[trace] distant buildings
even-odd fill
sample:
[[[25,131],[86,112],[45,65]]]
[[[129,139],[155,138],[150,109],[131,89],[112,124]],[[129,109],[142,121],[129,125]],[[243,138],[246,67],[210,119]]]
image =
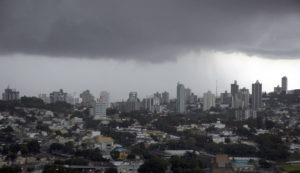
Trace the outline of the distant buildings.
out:
[[[19,91],[14,90],[16,89],[11,89],[8,87],[9,88],[5,89],[4,93],[2,95],[2,100],[6,101],[10,101],[19,100]]]
[[[39,94],[38,97],[42,100],[43,100],[44,103],[50,103],[50,96],[49,98],[47,94]]]
[[[86,90],[80,94],[80,98],[82,99],[82,104],[86,106],[93,106],[95,102],[94,97],[90,92],[89,90]]]
[[[160,101],[159,97],[155,96],[154,97],[150,97],[143,99],[143,107],[144,109],[154,113],[155,112],[161,112],[162,110],[160,103]]]
[[[129,95],[129,97],[126,103],[125,104],[125,110],[123,111],[127,112],[138,111],[140,110],[140,102],[137,95],[139,94],[136,92],[130,92]]]
[[[180,84],[178,81],[177,86],[177,100],[176,111],[180,113],[185,113],[185,108],[186,110],[185,103],[185,89],[183,84]]]
[[[105,102],[107,107],[110,107],[110,93],[106,91],[101,91],[100,96],[101,99]]]
[[[288,80],[286,76],[284,76],[283,78],[282,76],[281,82],[282,86],[281,84],[282,88],[282,93],[285,94],[287,93],[288,87]]]
[[[256,81],[256,83],[252,84],[252,109],[254,110],[258,110],[256,109],[262,108],[262,84],[258,82],[260,81]]]
[[[224,93],[221,93],[220,98],[221,104],[231,105],[232,103],[232,97],[230,92],[229,94],[226,90]]]
[[[169,97],[169,93],[165,91],[165,92],[162,93],[162,104],[169,104],[170,102]]]
[[[211,91],[206,92],[208,93],[204,93],[203,98],[203,110],[206,111],[210,109],[211,107],[215,107],[215,95],[211,93]]]
[[[67,102],[67,93],[63,92],[63,89],[58,90],[60,91],[55,91],[51,93],[50,94],[50,103],[55,103],[59,101],[63,102]]]
[[[277,87],[274,87],[274,93],[276,94],[280,94],[282,91],[282,89],[278,84]]]

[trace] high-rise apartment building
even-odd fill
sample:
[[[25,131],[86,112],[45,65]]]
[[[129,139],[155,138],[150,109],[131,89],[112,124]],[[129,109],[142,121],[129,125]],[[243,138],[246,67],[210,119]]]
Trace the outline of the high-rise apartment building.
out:
[[[180,84],[178,81],[177,86],[177,103],[176,108],[177,112],[181,113],[185,113],[185,89],[183,84]]]
[[[93,106],[95,102],[94,97],[90,92],[89,90],[86,90],[80,94],[80,98],[82,99],[82,104],[84,104],[86,106]]]
[[[19,98],[19,92],[14,89],[10,89],[8,86],[8,89],[7,87],[2,95],[2,100],[7,101],[11,101],[18,100]]]
[[[162,104],[169,104],[170,100],[169,99],[169,93],[165,91],[165,92],[162,93]]]
[[[288,80],[286,76],[285,76],[283,77],[282,77],[281,81],[282,85],[281,89],[282,87],[282,93],[285,94],[287,93],[288,87]]]
[[[252,109],[255,110],[256,110],[262,107],[262,85],[263,84],[259,83],[259,81],[256,81],[256,83],[252,84]]]
[[[211,91],[206,92],[208,93],[204,93],[203,98],[203,110],[206,111],[210,109],[211,107],[215,107],[215,99],[216,101],[215,95],[211,93]]]

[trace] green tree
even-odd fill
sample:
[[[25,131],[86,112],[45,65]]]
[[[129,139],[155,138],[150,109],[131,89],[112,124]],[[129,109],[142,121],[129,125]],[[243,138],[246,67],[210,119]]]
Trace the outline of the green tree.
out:
[[[118,173],[118,170],[115,168],[109,168],[105,170],[105,173]]]
[[[153,158],[149,159],[151,160],[146,160],[143,165],[142,164],[138,170],[139,173],[162,173],[166,171],[168,164],[169,163],[165,160],[157,157]]]
[[[27,143],[28,152],[29,151],[31,153],[39,153],[40,151],[40,145],[38,141],[36,140],[34,140]]]

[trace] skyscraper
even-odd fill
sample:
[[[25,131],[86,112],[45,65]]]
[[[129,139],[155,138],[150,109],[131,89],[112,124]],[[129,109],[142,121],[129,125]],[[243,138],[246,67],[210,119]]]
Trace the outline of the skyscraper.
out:
[[[263,84],[259,83],[259,81],[256,81],[256,83],[252,84],[252,109],[255,110],[256,110],[262,107],[262,85]]]
[[[101,99],[105,102],[107,107],[109,108],[110,106],[110,93],[106,91],[101,91],[100,96]]]
[[[240,107],[244,109],[250,108],[249,107],[249,96],[250,98],[249,90],[245,88],[242,88],[239,93],[240,101]]]
[[[183,84],[180,84],[178,81],[177,86],[177,104],[176,106],[177,112],[181,113],[185,113],[185,89]]]
[[[231,84],[231,90],[232,102],[231,104],[232,108],[238,108],[240,106],[239,91],[239,85],[237,85],[237,81],[235,80],[233,84]]]
[[[210,109],[210,108],[215,106],[215,95],[211,93],[211,91],[206,92],[208,93],[204,93],[203,98],[203,110],[206,111]]]
[[[19,98],[19,92],[14,89],[10,89],[8,85],[8,88],[6,89],[5,90],[3,94],[2,95],[2,99],[6,101],[11,101],[18,100]]]
[[[282,86],[282,93],[285,94],[287,93],[288,85],[288,80],[286,76],[284,76],[284,78],[283,76],[281,80]]]

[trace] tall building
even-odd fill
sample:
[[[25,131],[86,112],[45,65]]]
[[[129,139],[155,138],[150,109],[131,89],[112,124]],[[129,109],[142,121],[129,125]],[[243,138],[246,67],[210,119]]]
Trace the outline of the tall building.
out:
[[[231,83],[231,90],[232,102],[231,104],[232,108],[236,108],[235,109],[239,108],[240,104],[239,93],[239,84],[238,86],[236,79],[232,85]]]
[[[185,89],[183,84],[180,84],[178,81],[177,86],[177,103],[176,108],[177,112],[181,113],[185,113]]]
[[[282,86],[282,93],[285,94],[287,93],[288,87],[288,80],[286,76],[284,76],[284,78],[283,76],[281,80]]]
[[[94,110],[95,108],[95,114],[94,119],[96,119],[97,120],[102,119],[106,117],[106,108],[107,110],[106,102],[104,100],[100,99],[98,99],[95,104]]]
[[[189,100],[191,96],[191,89],[190,88],[186,88],[185,91],[185,103],[188,104],[189,102]]]
[[[250,97],[249,90],[245,88],[242,88],[239,92],[240,102],[240,106],[242,109],[246,109],[249,108],[249,101]]]
[[[130,92],[129,95],[129,99],[127,100],[132,101],[133,101],[137,100],[138,96],[137,97],[137,92]]]
[[[152,112],[161,112],[160,99],[156,96],[152,97],[150,97],[143,99],[143,105],[144,109],[149,111]]]
[[[155,94],[154,92],[154,97],[158,98],[161,104],[162,100],[162,94],[158,92],[156,92]]]
[[[169,93],[165,91],[165,92],[162,93],[162,104],[169,104],[170,100],[169,99]]]
[[[231,95],[233,95],[238,94],[239,88],[239,84],[238,86],[236,79],[232,85],[231,83]]]
[[[259,81],[256,81],[256,83],[252,84],[252,109],[255,110],[256,110],[262,107],[262,85],[263,84],[259,83]]]
[[[55,103],[59,101],[62,102],[67,102],[67,93],[64,92],[63,89],[58,90],[60,91],[55,91],[51,93],[50,94],[50,103]]]
[[[100,96],[101,99],[105,102],[107,107],[109,108],[110,106],[110,93],[106,91],[101,91]]]
[[[7,87],[2,95],[2,100],[6,101],[10,101],[19,100],[19,92],[14,89],[10,89],[8,85],[8,89]]]
[[[82,104],[84,104],[86,106],[93,106],[95,102],[94,97],[90,92],[89,90],[86,90],[80,94],[80,98],[82,99]]]
[[[206,111],[210,109],[211,107],[215,107],[215,102],[216,98],[215,100],[215,95],[211,93],[211,91],[206,92],[208,93],[204,93],[203,98],[203,110]]]
[[[223,93],[222,92],[220,98],[221,104],[225,104],[229,105],[232,104],[232,98],[231,94],[226,91]]]
[[[140,102],[138,98],[138,93],[136,92],[130,92],[129,95],[129,97],[126,103],[125,110],[125,112],[139,111],[140,109]]]

